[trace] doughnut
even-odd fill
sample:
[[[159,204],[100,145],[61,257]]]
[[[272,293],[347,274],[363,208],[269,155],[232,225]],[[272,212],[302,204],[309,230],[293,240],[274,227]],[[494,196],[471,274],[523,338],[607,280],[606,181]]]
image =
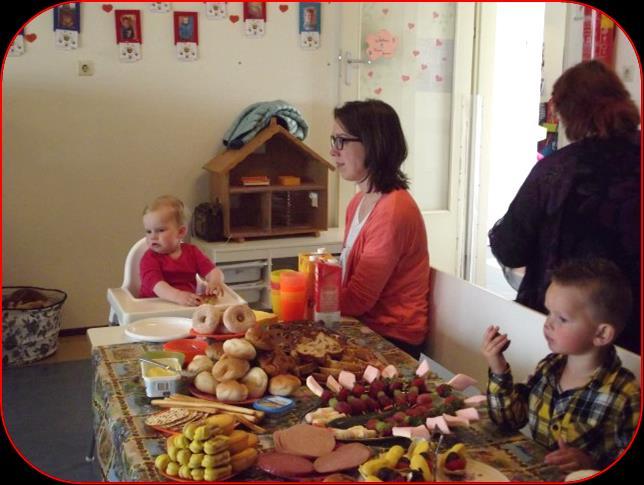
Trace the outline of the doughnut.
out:
[[[195,332],[202,334],[213,334],[219,325],[221,317],[221,311],[213,305],[203,304],[197,308],[193,314],[192,321],[192,327]]]
[[[246,332],[246,330],[255,324],[256,320],[253,311],[246,305],[232,305],[226,309],[223,315],[223,322],[227,332],[230,333],[237,333]]]
[[[254,346],[250,342],[245,339],[241,338],[235,338],[227,340],[223,343],[223,349],[224,353],[230,356],[246,360],[253,360],[256,356],[256,351]]]
[[[247,360],[235,358],[225,354],[212,368],[212,376],[218,381],[222,381],[238,379],[244,376],[250,370],[250,365]]]

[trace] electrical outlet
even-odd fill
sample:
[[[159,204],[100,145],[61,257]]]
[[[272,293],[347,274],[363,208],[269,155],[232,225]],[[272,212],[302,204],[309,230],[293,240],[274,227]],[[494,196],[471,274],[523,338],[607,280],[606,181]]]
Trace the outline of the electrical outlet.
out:
[[[94,65],[92,61],[78,61],[78,75],[81,76],[93,76],[94,74]]]

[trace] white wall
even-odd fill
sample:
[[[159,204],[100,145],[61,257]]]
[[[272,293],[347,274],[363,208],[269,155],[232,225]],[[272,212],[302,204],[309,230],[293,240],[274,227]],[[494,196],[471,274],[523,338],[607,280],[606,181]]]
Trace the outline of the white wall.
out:
[[[73,52],[54,48],[51,11],[44,12],[27,25],[27,32],[39,36],[22,57],[7,57],[3,75],[3,284],[61,288],[70,294],[63,313],[64,329],[106,324],[108,311],[105,294],[107,288],[121,285],[123,261],[131,244],[142,235],[141,212],[145,204],[158,194],[174,193],[190,206],[209,200],[207,173],[201,166],[222,149],[221,138],[240,111],[252,102],[283,99],[300,109],[311,128],[306,143],[327,157],[328,137],[332,124],[332,109],[337,100],[338,5],[322,2],[322,48],[307,52],[298,46],[298,3],[288,3],[288,12],[281,12],[276,3],[269,3],[266,36],[258,40],[244,37],[242,22],[207,20],[203,3],[181,3],[180,10],[199,12],[199,61],[192,63],[180,62],[174,53],[172,14],[152,14],[145,3],[117,3],[116,8],[142,10],[143,54],[140,63],[119,63],[114,28],[114,12],[104,13],[100,3],[82,3],[81,47]],[[330,225],[337,224],[336,175],[331,174]],[[78,77],[78,60],[94,61],[95,76]],[[228,3],[229,13],[242,16],[242,3]]]

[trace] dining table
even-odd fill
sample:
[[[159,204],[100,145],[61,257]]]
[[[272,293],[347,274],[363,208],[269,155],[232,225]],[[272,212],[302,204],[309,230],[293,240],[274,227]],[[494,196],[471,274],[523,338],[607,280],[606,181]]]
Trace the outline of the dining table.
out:
[[[155,470],[155,457],[165,452],[166,437],[158,431],[144,424],[147,417],[162,410],[151,403],[152,399],[146,396],[139,360],[148,351],[160,350],[163,344],[158,342],[134,341],[94,346],[92,352],[93,377],[92,400],[95,453],[104,480],[129,482],[146,481],[168,481]],[[455,443],[464,443],[470,458],[492,467],[511,481],[562,481],[565,475],[556,467],[545,464],[544,459],[547,449],[520,432],[510,432],[499,429],[489,418],[484,404],[478,409],[480,419],[462,427],[452,428],[450,433],[444,436],[442,447],[446,449]],[[369,348],[385,361],[395,366],[402,375],[412,375],[418,366],[418,361],[356,319],[344,319],[332,330],[343,335],[357,345]],[[260,452],[273,450],[272,433],[276,430],[286,428],[302,422],[304,415],[320,406],[320,401],[305,385],[294,394],[295,407],[281,414],[267,414],[261,424],[267,433],[258,435]],[[235,477],[233,481],[282,481],[253,466]],[[430,359],[432,378],[442,382],[449,376],[435,371],[443,367]],[[448,373],[457,373],[459,369],[449,369]],[[477,383],[484,389],[487,383]],[[184,388],[183,394],[190,394]]]

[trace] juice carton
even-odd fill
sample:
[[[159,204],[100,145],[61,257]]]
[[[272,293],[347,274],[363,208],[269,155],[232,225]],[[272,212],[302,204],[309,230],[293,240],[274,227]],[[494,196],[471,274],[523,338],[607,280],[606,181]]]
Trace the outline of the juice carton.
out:
[[[321,260],[315,261],[314,310],[314,321],[323,320],[328,327],[340,322],[341,315],[340,312],[340,298],[342,278],[342,270],[340,265],[335,259],[327,261]]]

